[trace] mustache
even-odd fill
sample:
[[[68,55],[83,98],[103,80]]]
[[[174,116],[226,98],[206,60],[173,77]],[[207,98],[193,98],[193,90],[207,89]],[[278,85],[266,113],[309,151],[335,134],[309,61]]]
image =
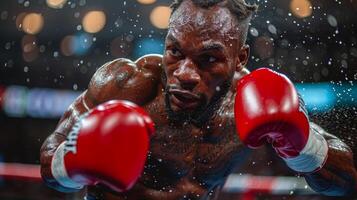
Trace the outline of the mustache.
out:
[[[181,87],[180,85],[176,84],[169,84],[167,85],[166,85],[165,89],[166,93],[171,94],[176,92],[185,93],[186,93],[193,96],[198,99],[200,99],[204,98],[204,94],[200,93],[201,92],[196,92],[191,90],[187,90]]]

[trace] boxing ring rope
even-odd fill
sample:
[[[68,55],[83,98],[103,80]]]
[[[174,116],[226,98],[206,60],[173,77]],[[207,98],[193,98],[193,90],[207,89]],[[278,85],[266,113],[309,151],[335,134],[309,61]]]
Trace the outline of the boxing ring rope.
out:
[[[230,193],[245,193],[250,192],[271,194],[278,195],[287,195],[285,194],[292,195],[307,195],[318,194],[309,187],[304,178],[285,176],[257,176],[246,174],[231,174],[228,178],[223,188],[224,191]]]
[[[303,178],[296,177],[276,176],[257,176],[246,174],[231,174],[228,178],[223,188],[223,191],[229,193],[237,193],[241,194],[252,193],[258,193],[278,195],[309,195],[316,194],[307,184]],[[28,164],[12,163],[0,163],[0,179],[9,180],[27,181],[42,182],[39,165]]]
[[[43,180],[42,179],[40,173],[40,167],[37,165],[28,164],[12,163],[0,163],[0,179],[11,180],[30,181],[34,181],[38,182]]]

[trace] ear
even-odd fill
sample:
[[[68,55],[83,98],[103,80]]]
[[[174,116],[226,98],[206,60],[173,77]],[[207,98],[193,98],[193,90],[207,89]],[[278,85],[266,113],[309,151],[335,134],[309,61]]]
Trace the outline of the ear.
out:
[[[236,64],[237,62],[236,71],[238,72],[242,70],[246,65],[248,61],[250,52],[250,48],[249,45],[245,44],[241,47],[241,48],[238,53],[237,61]]]

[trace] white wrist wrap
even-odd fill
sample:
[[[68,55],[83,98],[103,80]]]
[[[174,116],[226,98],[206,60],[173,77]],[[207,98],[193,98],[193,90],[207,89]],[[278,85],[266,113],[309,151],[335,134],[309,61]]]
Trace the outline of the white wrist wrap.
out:
[[[80,184],[70,179],[70,178],[67,173],[64,162],[65,144],[65,142],[61,143],[55,152],[52,159],[51,167],[51,171],[53,176],[59,184],[65,187],[75,189],[82,189],[83,187],[84,186]]]
[[[327,142],[322,135],[321,135],[316,131],[312,128],[310,128],[310,130],[309,137],[305,146],[302,150],[299,155],[293,158],[283,158],[287,165],[292,169],[298,172],[302,172],[304,173],[308,172],[312,172],[322,167],[327,157],[328,150],[328,146]]]

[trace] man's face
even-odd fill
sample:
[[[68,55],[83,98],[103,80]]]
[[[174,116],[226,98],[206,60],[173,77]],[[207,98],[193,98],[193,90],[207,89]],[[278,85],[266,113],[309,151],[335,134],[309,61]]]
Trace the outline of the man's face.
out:
[[[240,46],[238,38],[238,29],[234,18],[228,9],[217,6],[207,9],[198,8],[190,1],[184,1],[171,17],[169,30],[166,39],[164,56],[163,60],[165,68],[166,81],[166,100],[168,109],[174,113],[189,116],[196,116],[205,111],[210,106],[227,92],[232,80],[236,68],[240,63],[239,56]]]

